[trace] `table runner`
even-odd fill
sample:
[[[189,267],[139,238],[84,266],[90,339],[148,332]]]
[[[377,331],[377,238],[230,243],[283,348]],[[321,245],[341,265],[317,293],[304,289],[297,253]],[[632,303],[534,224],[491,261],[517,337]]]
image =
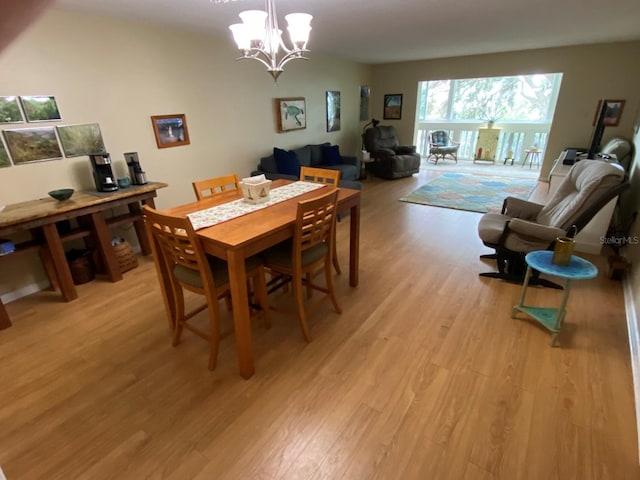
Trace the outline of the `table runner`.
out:
[[[300,181],[299,181],[271,190],[269,198],[266,202],[258,204],[249,203],[241,199],[219,205],[189,214],[187,216],[191,222],[194,229],[197,230],[215,225],[223,222],[270,206],[289,199],[309,192],[325,186],[324,184]]]

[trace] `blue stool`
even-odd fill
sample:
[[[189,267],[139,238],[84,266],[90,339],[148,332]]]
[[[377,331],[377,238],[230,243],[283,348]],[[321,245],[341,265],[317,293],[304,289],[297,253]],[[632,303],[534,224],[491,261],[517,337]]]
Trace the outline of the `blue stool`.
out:
[[[511,318],[516,318],[517,312],[523,312],[541,324],[552,333],[551,346],[556,346],[556,340],[562,326],[566,312],[566,306],[570,292],[572,280],[588,279],[596,277],[598,273],[597,267],[585,259],[572,255],[569,266],[560,266],[552,263],[553,251],[535,251],[527,254],[525,258],[527,269],[519,303],[513,307]],[[531,275],[532,269],[550,275],[566,279],[563,298],[559,308],[545,308],[524,305],[526,293]]]

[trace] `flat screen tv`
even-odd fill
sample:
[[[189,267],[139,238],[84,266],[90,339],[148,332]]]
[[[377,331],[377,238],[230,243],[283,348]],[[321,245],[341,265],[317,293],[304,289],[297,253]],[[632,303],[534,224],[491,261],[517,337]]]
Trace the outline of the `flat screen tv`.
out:
[[[599,112],[597,114],[597,118],[595,126],[590,140],[587,158],[591,159],[595,159],[596,155],[599,151],[605,127],[605,120],[608,106],[608,102],[606,100],[602,100]]]

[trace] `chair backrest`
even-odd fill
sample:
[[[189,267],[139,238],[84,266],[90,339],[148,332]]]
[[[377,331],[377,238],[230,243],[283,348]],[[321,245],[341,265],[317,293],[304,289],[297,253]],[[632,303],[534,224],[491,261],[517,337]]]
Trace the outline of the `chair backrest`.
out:
[[[187,217],[178,217],[163,214],[145,204],[142,208],[145,219],[145,225],[151,241],[156,248],[158,256],[156,260],[165,264],[165,270],[171,277],[172,284],[176,282],[174,274],[177,267],[199,273],[204,288],[215,292],[215,284],[204,251],[190,221]]]
[[[450,144],[450,138],[448,132],[444,130],[437,130],[429,132],[429,144],[437,146],[446,146]]]
[[[374,152],[380,149],[387,148],[393,149],[399,146],[399,140],[394,126],[378,126],[369,128],[365,131],[363,140],[366,150],[370,152]]]
[[[625,173],[621,166],[599,160],[587,160],[578,161],[571,169],[547,204],[543,207],[536,218],[536,222],[544,225],[567,229],[572,225],[576,225],[579,230],[584,227],[597,212],[613,198],[626,188]]]
[[[209,196],[216,195],[230,191],[239,190],[239,179],[237,174],[230,174],[224,176],[206,179],[204,180],[191,182],[197,199],[201,200]]]
[[[294,237],[294,246],[293,250],[294,258],[294,263],[301,258],[303,252],[319,244],[324,243],[327,247],[327,253],[331,253],[333,248],[333,242],[336,217],[337,201],[338,189],[332,189],[327,193],[311,199],[298,202],[297,212],[296,227]]]
[[[633,157],[634,150],[632,142],[622,137],[617,137],[612,139],[603,146],[600,152],[602,154],[611,154],[615,155],[618,162],[622,165],[626,172],[630,172],[631,161]]]
[[[300,180],[309,182],[326,184],[337,188],[341,174],[339,170],[326,169],[313,167],[301,166],[300,171]]]

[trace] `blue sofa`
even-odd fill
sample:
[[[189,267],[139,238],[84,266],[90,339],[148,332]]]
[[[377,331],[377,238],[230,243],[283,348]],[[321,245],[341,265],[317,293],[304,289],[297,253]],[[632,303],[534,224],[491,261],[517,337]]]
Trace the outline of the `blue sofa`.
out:
[[[299,166],[309,166],[337,170],[341,172],[339,185],[348,188],[362,189],[359,180],[360,174],[360,159],[354,156],[343,156],[335,157],[340,148],[327,142],[325,143],[308,145],[289,151],[274,148],[274,154],[261,158],[257,168],[251,174],[252,176],[262,174],[272,180],[278,179],[299,180]]]

